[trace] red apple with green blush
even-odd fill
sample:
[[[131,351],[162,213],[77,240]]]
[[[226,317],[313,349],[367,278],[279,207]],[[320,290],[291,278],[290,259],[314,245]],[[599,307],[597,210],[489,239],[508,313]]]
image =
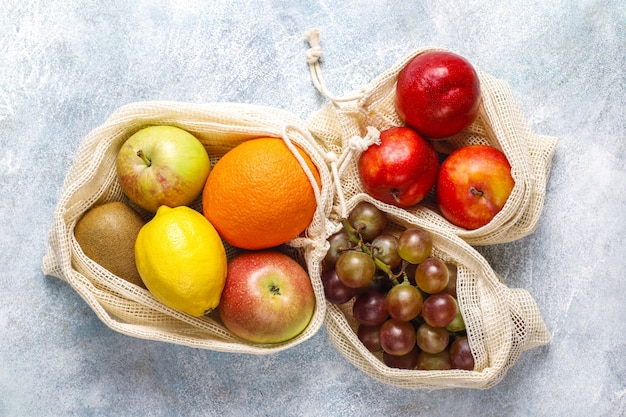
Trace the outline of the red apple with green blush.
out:
[[[162,204],[171,208],[191,204],[200,194],[210,172],[211,164],[207,153],[202,143],[190,133],[178,127],[157,125],[142,128],[127,139],[120,148],[116,161],[116,171],[120,186],[129,199],[144,209],[155,213]]]
[[[220,318],[227,329],[241,338],[254,343],[280,343],[296,337],[307,327],[314,313],[316,301],[311,282],[306,270],[290,256],[274,250],[244,252],[232,259],[228,265],[226,282],[218,309]]]

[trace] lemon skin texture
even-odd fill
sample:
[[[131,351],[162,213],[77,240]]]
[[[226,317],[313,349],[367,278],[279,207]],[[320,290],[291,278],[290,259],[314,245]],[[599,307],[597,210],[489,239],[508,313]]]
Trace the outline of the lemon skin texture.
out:
[[[194,316],[201,316],[214,309],[218,306],[225,283],[227,270],[227,257],[221,238],[210,222],[200,213],[186,206],[171,208],[161,205],[154,216],[139,232],[135,246],[135,256],[138,271],[147,288],[156,299],[168,306]]]

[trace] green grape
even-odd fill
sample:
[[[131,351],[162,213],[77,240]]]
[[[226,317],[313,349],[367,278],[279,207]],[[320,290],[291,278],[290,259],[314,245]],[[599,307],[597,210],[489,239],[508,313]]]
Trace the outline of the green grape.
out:
[[[353,288],[359,288],[368,285],[374,277],[376,270],[376,266],[371,256],[359,251],[349,251],[341,254],[336,263],[335,268],[338,278],[347,286]]]
[[[386,214],[371,203],[363,201],[356,205],[350,213],[348,217],[348,221],[353,228],[359,233],[364,241],[371,242],[374,238],[382,233],[386,226],[388,221]]]
[[[384,233],[375,237],[372,241],[370,246],[372,253],[374,256],[392,269],[396,268],[401,264],[402,260],[398,253],[398,238],[390,234]]]
[[[417,369],[424,370],[448,370],[452,369],[451,358],[448,350],[444,350],[438,353],[432,354],[422,351],[421,350],[418,356],[418,360]]]
[[[465,323],[461,313],[460,308],[458,308],[458,301],[457,303],[457,313],[454,318],[449,324],[445,326],[448,331],[455,333],[461,332],[465,330]]]
[[[422,351],[433,354],[438,353],[447,348],[449,341],[449,335],[447,329],[440,327],[433,327],[426,323],[424,323],[417,328],[416,335],[417,345]]]
[[[332,235],[327,239],[330,245],[330,246],[324,260],[329,267],[335,265],[340,255],[347,250],[351,248],[349,237],[346,231],[342,229],[338,232]]]
[[[422,262],[431,255],[432,247],[432,237],[430,233],[422,229],[415,227],[404,229],[398,240],[398,253],[402,259],[412,264],[418,264]]]

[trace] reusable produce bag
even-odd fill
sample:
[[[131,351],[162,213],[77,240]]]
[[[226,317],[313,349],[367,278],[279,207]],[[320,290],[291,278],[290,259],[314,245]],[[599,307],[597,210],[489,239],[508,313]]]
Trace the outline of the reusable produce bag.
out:
[[[402,124],[393,107],[393,95],[397,73],[416,54],[430,50],[424,48],[405,58],[352,97],[334,97],[326,88],[319,67],[320,51],[316,30],[308,34],[311,47],[307,55],[313,81],[331,103],[316,111],[305,123],[287,111],[247,104],[227,103],[196,104],[173,102],[151,102],[135,103],[121,107],[102,125],[89,133],[82,143],[65,180],[49,236],[49,249],[43,260],[44,273],[67,281],[108,327],[130,336],[219,351],[267,355],[306,341],[325,323],[331,341],[349,361],[367,374],[385,383],[412,389],[458,387],[487,388],[497,383],[524,350],[547,343],[550,337],[536,305],[526,290],[507,288],[491,267],[472,246],[506,242],[527,235],[535,229],[545,196],[545,187],[556,142],[553,138],[533,134],[529,129],[506,84],[478,70],[483,95],[479,118],[467,129],[439,146],[442,153],[463,144],[486,143],[503,150],[511,162],[516,185],[506,206],[490,224],[473,231],[460,229],[447,222],[438,211],[432,194],[410,211],[383,204],[365,194],[358,178],[356,163],[361,152],[378,139],[379,130]],[[313,318],[304,332],[292,340],[276,345],[253,344],[237,338],[224,327],[215,313],[198,318],[164,306],[147,291],[116,276],[85,256],[73,235],[74,225],[89,208],[110,201],[128,201],[117,182],[115,167],[116,156],[123,142],[140,128],[157,124],[178,126],[194,134],[205,146],[213,164],[230,149],[246,140],[263,136],[280,137],[303,148],[312,159],[320,174],[322,185],[314,218],[306,233],[280,247],[307,267],[318,302]],[[397,227],[420,226],[434,234],[434,255],[458,265],[458,298],[476,365],[475,371],[425,371],[392,369],[383,364],[380,357],[367,351],[355,335],[355,322],[349,317],[350,303],[340,306],[326,303],[321,282],[322,261],[329,247],[326,239],[341,228],[340,220],[361,200],[370,201],[386,212]],[[229,260],[238,250],[226,245]],[[133,206],[147,221],[152,215]],[[202,206],[198,200],[191,206],[200,211]]]
[[[479,114],[474,123],[463,131],[445,141],[433,142],[437,150],[444,155],[461,146],[473,144],[487,144],[503,151],[511,164],[515,186],[505,206],[490,223],[476,230],[467,230],[455,226],[445,219],[439,210],[432,191],[421,203],[407,210],[383,203],[367,195],[359,180],[357,164],[360,154],[378,140],[380,130],[405,125],[396,112],[394,103],[395,85],[398,74],[411,59],[418,55],[439,48],[421,48],[402,59],[360,91],[345,97],[334,96],[326,87],[319,63],[322,52],[319,42],[319,30],[313,30],[305,34],[311,46],[306,55],[314,85],[330,102],[308,118],[308,128],[326,147],[325,157],[331,169],[335,195],[331,219],[335,225],[331,232],[341,230],[341,222],[360,201],[366,200],[376,205],[390,217],[395,224],[403,227],[418,226],[432,233],[434,240],[434,255],[458,265],[458,303],[465,322],[470,346],[475,359],[475,371],[447,370],[443,371],[405,370],[390,368],[383,363],[380,355],[369,352],[356,336],[357,325],[351,314],[351,302],[339,306],[328,303],[326,326],[331,341],[348,360],[367,374],[385,383],[411,389],[460,387],[486,389],[498,383],[524,350],[548,343],[551,337],[534,300],[526,290],[507,288],[490,265],[472,246],[509,242],[530,234],[536,229],[544,203],[546,186],[557,139],[532,133],[507,84],[476,68],[481,84],[481,102]]]
[[[457,265],[457,302],[465,322],[467,335],[475,362],[475,370],[404,370],[388,367],[382,361],[382,353],[370,353],[358,338],[356,332],[358,325],[351,313],[354,300],[341,305],[327,304],[326,329],[331,341],[348,361],[370,376],[387,384],[412,389],[424,388],[435,389],[456,387],[486,389],[498,383],[524,350],[548,343],[551,338],[535,302],[530,294],[524,289],[509,289],[500,279],[486,260],[469,244],[446,228],[435,228],[428,220],[393,206],[382,203],[365,194],[358,194],[348,201],[346,206],[349,211],[362,201],[368,201],[386,213],[396,231],[413,226],[429,231],[433,237],[433,256]],[[340,231],[341,225],[337,224],[335,229]]]
[[[312,139],[302,121],[290,113],[275,108],[233,103],[197,104],[173,102],[140,102],[124,106],[115,111],[106,122],[89,133],[80,146],[64,183],[49,236],[49,249],[43,261],[43,273],[66,280],[80,295],[107,326],[121,333],[131,336],[220,351],[263,354],[279,351],[304,341],[316,333],[323,323],[325,315],[325,301],[320,276],[321,260],[324,256],[327,221],[332,205],[331,177],[318,145]],[[306,233],[282,246],[282,250],[301,262],[306,267],[311,278],[317,302],[314,314],[307,328],[297,337],[284,343],[263,345],[250,343],[236,337],[223,326],[215,312],[203,317],[194,317],[165,306],[154,298],[148,291],[119,278],[90,259],[83,253],[73,234],[75,224],[87,210],[96,205],[111,201],[128,201],[118,183],[116,173],[116,157],[121,146],[134,132],[150,125],[174,125],[192,133],[204,144],[213,165],[224,154],[241,142],[258,137],[282,137],[286,143],[299,145],[310,157],[319,171],[322,187],[316,197],[318,208]],[[237,253],[237,249],[226,245],[228,259]],[[147,221],[152,215],[132,205]],[[199,197],[191,206],[201,212],[201,202]]]
[[[509,242],[525,236],[535,231],[544,205],[546,186],[557,141],[554,137],[533,134],[507,83],[497,79],[475,67],[479,77],[481,89],[481,103],[478,117],[473,124],[456,135],[444,141],[432,141],[436,148],[443,155],[463,145],[487,144],[503,151],[511,165],[515,186],[506,204],[489,224],[474,230],[467,230],[454,225],[444,218],[437,206],[433,193],[408,211],[425,220],[435,229],[448,229],[472,245],[477,246]],[[416,55],[442,48],[420,48],[402,59],[358,92],[347,97],[336,97],[327,90],[321,71],[319,62],[322,52],[319,42],[319,31],[313,30],[306,35],[311,46],[307,55],[313,82],[320,92],[331,102],[310,116],[308,126],[312,134],[326,144],[328,150],[338,155],[334,182],[341,184],[343,196],[335,201],[334,213],[338,216],[345,215],[344,201],[364,191],[358,176],[357,164],[360,153],[377,140],[378,131],[405,124],[396,113],[394,102],[396,81],[399,73]]]

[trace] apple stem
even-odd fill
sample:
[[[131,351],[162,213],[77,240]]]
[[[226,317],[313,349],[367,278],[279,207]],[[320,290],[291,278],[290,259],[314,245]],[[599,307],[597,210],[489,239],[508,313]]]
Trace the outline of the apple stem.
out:
[[[484,195],[484,192],[473,187],[472,186],[470,190],[473,195],[481,197]]]
[[[393,189],[391,192],[391,194],[395,202],[399,203],[401,202],[399,195],[402,192],[398,189]]]
[[[146,157],[144,152],[141,149],[137,151],[137,156],[141,158],[146,164],[149,168],[151,165],[151,161]]]

